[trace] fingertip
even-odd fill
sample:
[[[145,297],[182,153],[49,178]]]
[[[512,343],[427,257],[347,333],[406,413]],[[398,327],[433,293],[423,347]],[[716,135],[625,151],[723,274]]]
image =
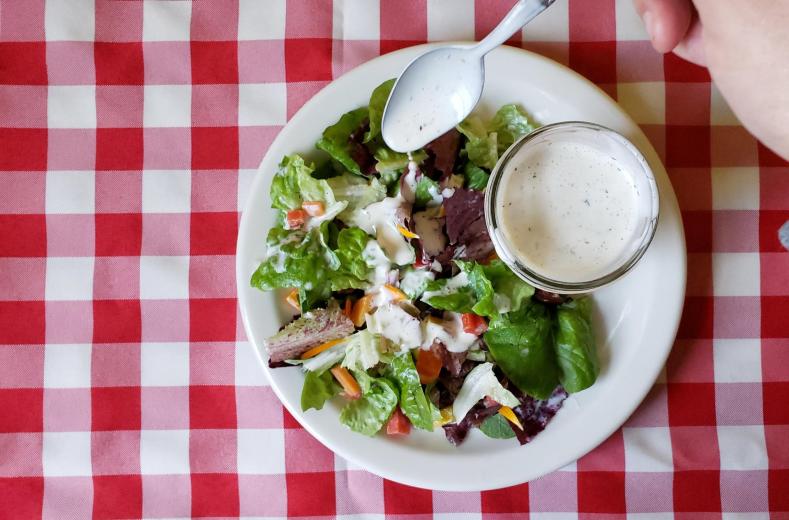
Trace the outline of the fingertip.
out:
[[[692,7],[689,0],[636,0],[636,8],[643,20],[653,46],[658,52],[665,53],[672,51],[683,39],[690,25],[692,17]]]

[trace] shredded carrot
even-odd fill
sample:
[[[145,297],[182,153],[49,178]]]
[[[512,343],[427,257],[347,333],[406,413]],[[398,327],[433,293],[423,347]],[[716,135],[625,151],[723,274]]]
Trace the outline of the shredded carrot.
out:
[[[343,310],[343,314],[350,319],[353,305],[353,303],[350,297],[347,297],[345,301]]]
[[[324,203],[320,201],[305,201],[302,203],[302,207],[307,214],[314,217],[324,215],[325,211]]]
[[[357,399],[361,397],[361,390],[358,383],[350,372],[345,368],[338,365],[331,369],[331,373],[335,377],[342,387],[346,396],[351,399]]]
[[[350,318],[356,327],[361,327],[365,321],[365,316],[372,307],[372,295],[365,295],[357,300],[353,306],[351,313]]]
[[[516,426],[523,431],[523,426],[514,412],[510,407],[506,406],[502,406],[499,410],[499,414]]]
[[[497,255],[496,251],[492,251],[488,257],[486,258],[485,263],[487,264],[495,260],[499,259],[498,255]]]
[[[393,295],[393,299],[395,302],[404,300],[408,299],[404,292],[398,288],[390,284],[384,284],[383,287]]]
[[[298,289],[293,289],[286,295],[285,301],[292,307],[296,310],[300,312],[301,310],[299,299],[299,294]]]
[[[404,237],[405,237],[409,239],[418,238],[420,236],[412,232],[403,226],[399,225],[398,224],[397,229]]]
[[[434,426],[439,427],[454,421],[453,408],[450,406],[444,408],[440,409],[440,419],[434,422]]]
[[[335,339],[321,344],[308,350],[301,355],[301,359],[306,359],[311,358],[332,347],[343,341],[343,339]]]

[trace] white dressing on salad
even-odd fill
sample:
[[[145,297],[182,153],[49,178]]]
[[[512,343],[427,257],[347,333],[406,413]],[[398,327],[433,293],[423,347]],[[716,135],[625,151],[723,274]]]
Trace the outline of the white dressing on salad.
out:
[[[359,226],[370,234],[375,234],[377,240],[381,247],[392,262],[398,265],[407,265],[413,263],[415,259],[415,252],[408,240],[397,230],[398,220],[398,213],[402,212],[405,206],[410,206],[402,197],[387,197],[381,201],[368,205],[364,211],[370,220]]]
[[[311,216],[306,220],[305,229],[310,230],[321,225],[321,223],[332,220],[348,206],[348,201],[338,201],[327,207],[322,215],[316,216]]]
[[[422,332],[419,320],[394,303],[388,303],[377,308],[375,312],[366,316],[367,330],[384,337],[400,347],[403,351],[412,349],[420,346],[422,342]]]
[[[468,286],[469,282],[468,275],[463,270],[455,276],[449,279],[443,287],[434,291],[425,291],[420,299],[426,303],[431,298],[435,296],[443,296],[457,292],[457,290]]]
[[[422,323],[422,341],[421,348],[425,349],[429,349],[435,340],[441,341],[448,351],[456,353],[465,352],[473,348],[478,342],[478,336],[465,332],[462,322],[460,314],[452,312],[444,312],[444,320],[440,321],[435,321],[431,319],[425,319]]]
[[[371,270],[367,279],[373,287],[379,287],[387,283],[389,273],[391,269],[391,262],[382,249],[376,240],[369,240],[362,253],[362,257],[367,265]]]
[[[406,272],[400,281],[400,289],[411,299],[417,299],[422,293],[426,284],[435,279],[435,273],[426,269],[413,269]]]
[[[520,404],[519,400],[508,390],[503,387],[496,377],[493,371],[493,363],[486,362],[476,366],[468,373],[458,394],[453,404],[453,414],[457,422],[461,421],[476,403],[487,396],[503,406],[515,407]]]
[[[373,367],[382,361],[381,354],[386,351],[385,339],[368,329],[357,332],[350,336],[345,343],[344,358],[341,365],[347,368],[357,370],[366,370]]]

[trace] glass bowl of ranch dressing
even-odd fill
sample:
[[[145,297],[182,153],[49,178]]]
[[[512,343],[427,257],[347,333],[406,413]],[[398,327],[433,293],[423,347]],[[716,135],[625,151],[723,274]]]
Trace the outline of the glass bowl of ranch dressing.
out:
[[[491,175],[485,198],[485,214],[488,230],[498,255],[518,276],[540,289],[563,294],[588,292],[613,282],[631,269],[645,253],[655,233],[659,212],[659,195],[652,171],[643,156],[631,142],[613,130],[589,122],[563,122],[544,126],[515,142],[499,160]]]

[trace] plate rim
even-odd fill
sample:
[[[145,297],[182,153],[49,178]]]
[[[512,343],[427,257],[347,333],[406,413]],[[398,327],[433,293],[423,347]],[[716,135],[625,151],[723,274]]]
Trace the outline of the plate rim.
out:
[[[425,489],[462,492],[498,489],[530,481],[552,472],[580,458],[600,445],[622,426],[643,401],[653,387],[669,356],[679,328],[687,282],[687,248],[681,219],[677,231],[681,246],[678,259],[681,270],[681,280],[676,272],[673,277],[679,282],[678,304],[665,308],[673,325],[667,336],[667,346],[652,369],[643,380],[650,383],[639,386],[638,397],[626,410],[617,414],[617,420],[612,422],[610,427],[604,429],[604,434],[598,434],[599,440],[580,450],[574,449],[579,454],[568,461],[560,460],[538,475],[527,475],[523,477],[499,478],[488,484],[466,485],[462,482],[437,483],[426,476],[405,476],[402,471],[389,470],[386,465],[372,462],[349,451],[329,440],[318,431],[297,407],[291,405],[271,376],[271,370],[254,340],[255,334],[249,323],[247,298],[243,284],[249,278],[242,265],[242,236],[246,235],[251,224],[248,217],[255,202],[252,197],[248,196],[241,215],[236,247],[236,285],[239,308],[248,342],[271,388],[279,400],[297,422],[317,440],[341,458],[383,478],[408,485]],[[474,42],[456,41],[420,44],[408,47],[371,59],[346,72],[326,85],[306,102],[280,130],[261,160],[248,189],[248,194],[257,193],[268,177],[260,170],[273,150],[280,146],[285,130],[294,120],[298,123],[316,105],[338,88],[338,81],[349,75],[358,74],[372,63],[394,55],[414,54],[445,45],[469,44]],[[641,149],[650,162],[656,161],[661,169],[660,175],[665,177],[667,190],[659,195],[677,217],[680,211],[676,195],[664,166],[653,146],[641,129],[615,100],[611,99],[606,92],[586,78],[565,65],[547,57],[525,49],[504,45],[493,51],[499,53],[524,54],[531,59],[575,77],[598,94],[606,97],[619,108],[622,116],[633,125],[649,148]]]

